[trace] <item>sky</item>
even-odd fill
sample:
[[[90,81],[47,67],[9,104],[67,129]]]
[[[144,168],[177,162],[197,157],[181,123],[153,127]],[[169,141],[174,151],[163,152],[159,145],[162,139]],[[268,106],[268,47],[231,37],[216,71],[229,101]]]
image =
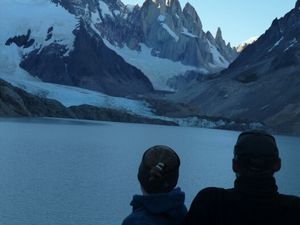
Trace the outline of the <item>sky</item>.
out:
[[[194,6],[202,22],[204,31],[210,31],[214,36],[219,26],[221,28],[225,42],[230,42],[232,46],[236,46],[241,43],[254,36],[259,36],[265,32],[265,30],[269,28],[272,22],[276,17],[279,18],[283,16],[295,6],[296,0],[237,0],[179,0],[182,7],[188,2]],[[142,5],[145,0],[121,0],[126,4],[137,4]]]

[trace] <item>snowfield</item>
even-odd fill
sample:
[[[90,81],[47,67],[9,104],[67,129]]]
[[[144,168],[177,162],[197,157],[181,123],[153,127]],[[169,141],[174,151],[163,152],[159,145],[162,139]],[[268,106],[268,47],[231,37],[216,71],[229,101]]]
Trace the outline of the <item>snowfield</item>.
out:
[[[62,6],[56,5],[48,0],[0,0],[0,28],[1,26],[0,46],[1,54],[3,54],[9,46],[5,46],[5,42],[10,38],[16,35],[26,35],[29,28],[31,31],[31,36],[35,41],[32,47],[23,50],[22,54],[28,53],[34,49],[38,49],[54,41],[67,47],[68,51],[72,51],[75,37],[72,32],[75,28],[78,22],[75,16],[66,11]],[[52,38],[46,41],[47,34],[49,27],[53,27]]]
[[[153,85],[155,89],[162,90],[173,90],[167,85],[167,81],[171,78],[179,75],[191,70],[198,71],[207,74],[208,72],[206,69],[198,68],[191,66],[184,65],[180,62],[175,62],[171,60],[162,58],[156,57],[151,54],[152,49],[148,47],[144,44],[140,44],[141,48],[141,51],[132,50],[125,46],[121,48],[113,45],[107,40],[103,39],[106,46],[113,50],[124,59],[124,60],[138,68],[149,78]]]

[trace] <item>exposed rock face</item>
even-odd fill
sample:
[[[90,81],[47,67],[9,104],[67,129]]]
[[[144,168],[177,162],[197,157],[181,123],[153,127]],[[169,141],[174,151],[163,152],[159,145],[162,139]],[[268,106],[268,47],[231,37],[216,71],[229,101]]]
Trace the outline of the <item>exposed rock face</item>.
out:
[[[144,3],[141,10],[143,25],[143,31],[145,39],[145,43],[149,46],[153,48],[156,53],[159,57],[172,59],[174,61],[180,61],[185,64],[205,68],[209,70],[213,70],[212,67],[223,68],[236,57],[236,53],[230,46],[226,46],[225,42],[222,38],[222,44],[218,45],[216,41],[210,42],[203,32],[201,21],[195,9],[188,3],[187,3],[182,11],[178,0],[169,1],[167,5],[165,1],[155,2],[149,0]],[[220,62],[213,57],[217,53],[222,58],[223,62]]]
[[[205,115],[216,116],[223,116],[229,118],[236,118],[253,120],[265,122],[269,126],[278,131],[291,132],[299,133],[299,129],[293,124],[299,124],[300,120],[299,112],[300,96],[300,8],[296,7],[280,19],[275,19],[269,29],[255,42],[246,48],[234,62],[225,70],[207,80],[195,82],[172,98],[181,98],[184,103],[188,101],[194,105]]]
[[[44,47],[41,51],[38,49],[32,52],[21,62],[20,66],[31,74],[38,76],[42,81],[76,86],[105,93],[116,96],[120,96],[144,93],[153,91],[152,85],[142,72],[127,63],[113,51],[106,47],[102,40],[97,37],[96,33],[81,21],[80,27],[74,31],[75,36],[74,49],[68,56],[64,56],[66,49],[61,45],[53,43],[48,46]]]

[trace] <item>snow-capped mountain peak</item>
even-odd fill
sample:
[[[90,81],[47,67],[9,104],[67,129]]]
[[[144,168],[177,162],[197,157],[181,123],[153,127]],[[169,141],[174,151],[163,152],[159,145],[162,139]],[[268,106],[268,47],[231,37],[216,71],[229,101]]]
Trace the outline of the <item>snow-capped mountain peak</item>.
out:
[[[237,52],[239,52],[239,53],[243,51],[247,46],[254,43],[259,37],[260,36],[254,36],[250,38],[245,41],[236,47]]]

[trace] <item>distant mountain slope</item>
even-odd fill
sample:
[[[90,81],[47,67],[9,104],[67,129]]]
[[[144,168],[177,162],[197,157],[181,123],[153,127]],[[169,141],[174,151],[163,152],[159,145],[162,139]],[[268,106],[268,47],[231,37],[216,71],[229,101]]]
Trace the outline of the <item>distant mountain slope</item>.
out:
[[[300,1],[298,0],[294,9],[293,9],[282,18],[274,20],[270,28],[255,42],[246,48],[234,62],[224,71],[211,77],[207,80],[197,82],[178,93],[173,99],[180,99],[185,102],[189,102],[197,106],[202,113],[207,115],[224,116],[231,118],[239,118],[262,121],[277,130],[291,132],[299,132],[300,114],[300,7]]]

